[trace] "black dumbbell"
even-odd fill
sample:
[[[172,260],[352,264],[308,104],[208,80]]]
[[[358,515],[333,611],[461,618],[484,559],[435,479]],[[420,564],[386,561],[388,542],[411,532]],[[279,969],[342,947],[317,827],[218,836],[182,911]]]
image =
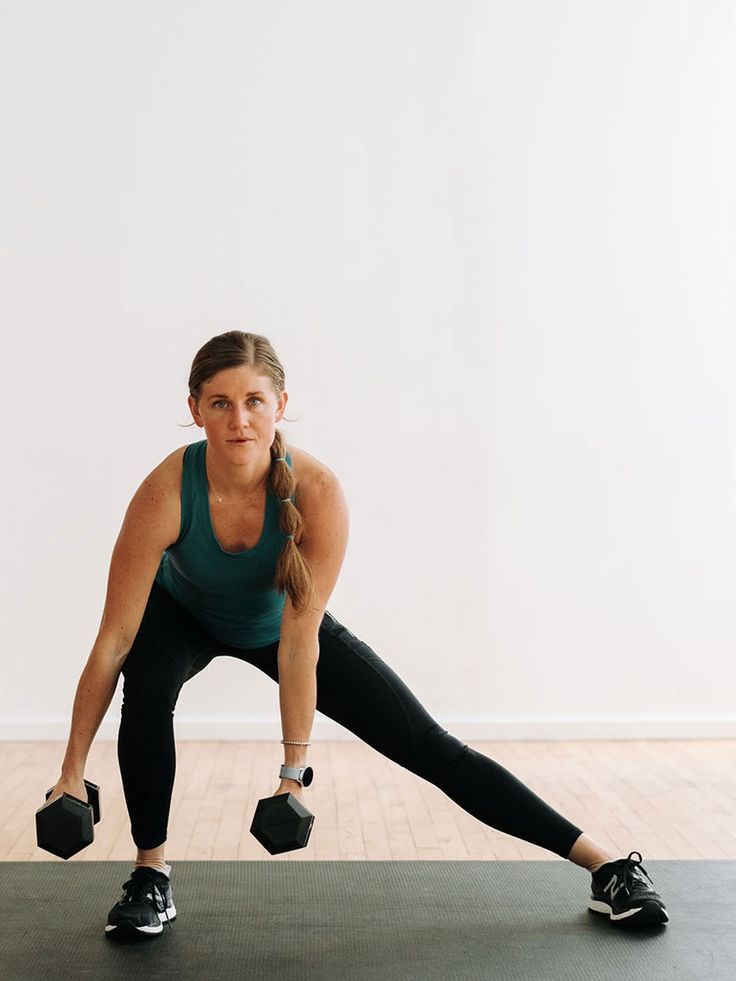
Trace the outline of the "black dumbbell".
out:
[[[251,834],[273,855],[307,846],[315,817],[294,794],[285,793],[259,800],[250,829]]]
[[[89,799],[88,803],[66,792],[38,809],[35,814],[37,842],[39,847],[63,859],[68,859],[91,843],[94,837],[93,825],[100,821],[99,786],[85,779],[84,783]],[[53,791],[53,786],[45,795],[47,802]]]

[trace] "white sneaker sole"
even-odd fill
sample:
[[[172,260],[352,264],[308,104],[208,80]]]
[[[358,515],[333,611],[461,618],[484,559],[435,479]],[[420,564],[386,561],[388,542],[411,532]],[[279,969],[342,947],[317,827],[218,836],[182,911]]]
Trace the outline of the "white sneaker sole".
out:
[[[605,902],[591,899],[589,902],[589,909],[599,913],[608,915],[612,921],[619,921],[627,919],[642,912],[643,907],[638,907],[627,910],[620,913],[614,913],[611,906]],[[647,921],[652,922],[667,922],[669,918],[666,910],[662,910],[665,919],[651,920],[651,914],[647,917]]]
[[[160,922],[158,926],[137,926],[127,923],[122,924],[123,929],[129,931],[131,930],[148,935],[153,935],[161,933],[163,929],[163,924],[167,919],[167,913],[169,920],[173,920],[177,914],[173,904],[168,908],[166,912],[158,912]],[[121,924],[106,924],[105,931],[107,933],[113,932],[119,928]]]
[[[616,920],[627,918],[641,911],[641,907],[630,909],[618,914],[614,913],[611,906],[606,903],[601,901],[592,900],[588,903],[591,910],[609,915],[611,919]]]

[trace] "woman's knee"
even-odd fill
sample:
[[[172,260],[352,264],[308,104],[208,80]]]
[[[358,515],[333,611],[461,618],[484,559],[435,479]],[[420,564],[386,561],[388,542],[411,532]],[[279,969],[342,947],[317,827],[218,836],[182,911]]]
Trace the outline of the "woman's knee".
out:
[[[453,768],[460,762],[467,752],[468,746],[459,739],[451,734],[437,723],[433,727],[425,731],[415,741],[413,746],[411,770],[419,775],[431,781],[434,777],[439,776],[449,768]]]
[[[173,713],[181,687],[181,683],[178,679],[165,676],[158,672],[137,672],[127,675],[124,680],[122,710],[123,714],[130,713],[140,714],[145,712],[160,713]]]

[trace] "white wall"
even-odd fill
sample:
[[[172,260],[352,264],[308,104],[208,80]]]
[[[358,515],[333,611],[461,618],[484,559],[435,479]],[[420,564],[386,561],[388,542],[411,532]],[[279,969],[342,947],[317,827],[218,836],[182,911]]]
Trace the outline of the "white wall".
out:
[[[729,1],[530,2],[160,2],[126,2],[5,4],[0,15],[3,143],[0,166],[3,386],[2,523],[2,678],[0,739],[66,739],[75,687],[100,623],[110,556],[128,501],[145,475],[172,449],[204,434],[176,426],[189,420],[186,382],[192,357],[208,337],[234,327],[268,335],[285,364],[290,400],[285,434],[336,470],[351,506],[351,540],[330,610],[395,668],[439,721],[463,738],[728,737],[734,734],[734,587],[736,579],[734,336],[736,247],[734,9]],[[182,690],[177,713],[178,738],[280,738],[277,686],[248,665],[221,657]],[[116,737],[121,684],[98,738]],[[312,735],[352,738],[317,714]]]

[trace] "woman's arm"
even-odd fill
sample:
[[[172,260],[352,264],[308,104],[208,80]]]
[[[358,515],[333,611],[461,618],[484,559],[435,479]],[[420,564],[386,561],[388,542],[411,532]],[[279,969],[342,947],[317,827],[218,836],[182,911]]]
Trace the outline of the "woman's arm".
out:
[[[290,656],[280,645],[277,658],[279,677],[279,697],[283,738],[290,740],[309,741],[316,705],[316,669],[319,653],[319,644],[315,639],[304,645],[300,652]],[[287,766],[302,766],[306,764],[309,747],[297,745],[284,745],[284,761]]]
[[[127,651],[116,648],[112,643],[98,640],[94,646],[79,680],[73,706],[70,735],[64,759],[61,768],[62,776],[68,779],[82,779],[90,746],[114,695],[122,665]]]
[[[97,638],[79,681],[73,707],[70,734],[61,773],[72,777],[80,777],[83,773],[90,746],[113,697],[124,662],[137,634],[163,551],[177,538],[179,527],[179,508],[164,461],[144,479],[128,505],[111,557],[105,603]]]
[[[316,705],[316,670],[319,654],[319,631],[327,605],[339,575],[346,551],[349,532],[349,514],[345,494],[337,477],[325,467],[300,490],[300,511],[304,524],[299,549],[308,565],[314,581],[314,601],[308,610],[297,613],[287,595],[282,616],[278,651],[279,689],[283,739],[307,742],[310,736]],[[287,766],[303,766],[307,761],[308,746],[284,745],[284,761]],[[283,780],[281,784],[298,786],[296,782]]]

